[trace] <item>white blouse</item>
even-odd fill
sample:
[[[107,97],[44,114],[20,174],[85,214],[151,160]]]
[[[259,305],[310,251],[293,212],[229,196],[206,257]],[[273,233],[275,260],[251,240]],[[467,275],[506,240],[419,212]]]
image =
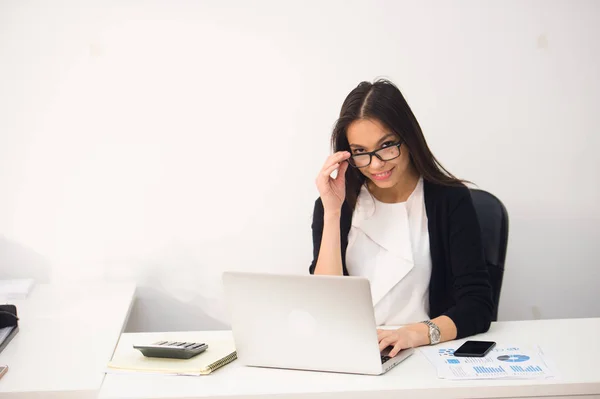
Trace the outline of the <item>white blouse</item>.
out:
[[[353,215],[346,254],[346,265],[350,275],[367,277],[370,281],[372,298],[377,325],[402,325],[419,322],[428,319],[429,303],[429,284],[432,268],[429,242],[428,221],[424,201],[423,182],[422,177],[406,202],[389,204],[378,201],[368,191],[366,187],[362,187]]]

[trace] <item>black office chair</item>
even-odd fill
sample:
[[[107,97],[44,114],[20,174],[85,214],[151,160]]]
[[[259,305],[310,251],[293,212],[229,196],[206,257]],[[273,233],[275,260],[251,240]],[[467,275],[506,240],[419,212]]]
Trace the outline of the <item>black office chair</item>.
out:
[[[507,247],[509,224],[509,220],[507,210],[501,201],[493,195],[485,191],[477,189],[471,189],[471,194],[473,202],[479,221],[482,233],[482,239],[485,257],[489,272],[494,304],[493,321],[497,320],[500,295],[502,285]]]

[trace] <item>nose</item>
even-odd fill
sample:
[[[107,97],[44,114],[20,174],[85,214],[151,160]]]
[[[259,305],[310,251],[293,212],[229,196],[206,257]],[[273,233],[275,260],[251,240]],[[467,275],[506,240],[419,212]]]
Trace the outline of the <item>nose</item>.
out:
[[[375,156],[372,156],[371,164],[370,165],[370,169],[377,171],[381,169],[385,164],[385,161],[380,160],[380,159]]]

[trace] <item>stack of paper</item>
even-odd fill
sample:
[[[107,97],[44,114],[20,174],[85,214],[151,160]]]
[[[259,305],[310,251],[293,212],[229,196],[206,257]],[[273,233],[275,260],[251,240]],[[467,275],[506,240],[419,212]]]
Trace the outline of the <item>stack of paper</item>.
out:
[[[1,353],[18,331],[18,327],[16,326],[12,326],[8,327],[2,328],[0,330],[0,351]]]
[[[0,328],[0,346],[4,341],[10,334],[15,327],[13,326],[8,327]]]
[[[553,377],[553,373],[548,365],[541,348],[525,348],[518,346],[506,346],[496,347],[484,357],[454,357],[454,351],[459,346],[455,345],[438,345],[421,349],[421,351],[435,367],[439,378],[456,380],[485,379],[533,379]]]
[[[0,280],[0,298],[8,300],[15,299],[25,299],[28,295],[33,287],[34,281],[33,279],[10,279],[6,280]]]

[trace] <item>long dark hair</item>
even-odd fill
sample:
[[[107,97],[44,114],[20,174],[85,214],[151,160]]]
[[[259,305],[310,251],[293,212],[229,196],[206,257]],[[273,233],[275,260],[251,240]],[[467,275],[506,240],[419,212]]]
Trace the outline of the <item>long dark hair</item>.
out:
[[[342,105],[339,118],[336,123],[332,133],[331,142],[334,151],[350,151],[347,135],[347,129],[352,122],[361,119],[371,119],[379,121],[393,133],[399,137],[410,151],[411,161],[424,180],[437,184],[453,186],[462,185],[463,181],[457,178],[445,169],[435,157],[428,146],[418,122],[401,92],[392,82],[381,78],[373,83],[367,82],[362,82],[349,93]],[[346,173],[346,199],[351,208],[355,208],[359,191],[367,179],[358,169],[349,167]]]

